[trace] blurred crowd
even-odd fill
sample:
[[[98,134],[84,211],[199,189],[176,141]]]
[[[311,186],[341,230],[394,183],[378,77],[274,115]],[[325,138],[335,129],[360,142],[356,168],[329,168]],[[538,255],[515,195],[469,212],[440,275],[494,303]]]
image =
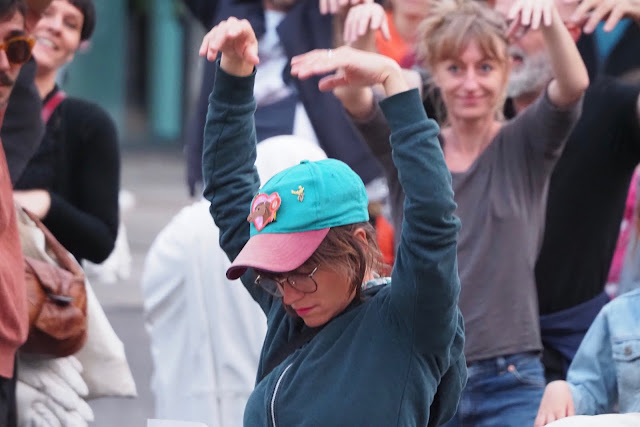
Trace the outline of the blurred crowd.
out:
[[[185,140],[186,190],[194,199],[158,234],[146,257],[142,279],[145,325],[151,340],[155,418],[202,422],[210,427],[245,425],[370,425],[489,426],[640,425],[640,154],[640,0],[181,0],[207,33],[198,49],[203,62],[201,92]],[[126,234],[121,218],[120,143],[112,117],[98,104],[66,95],[57,77],[92,36],[98,17],[92,0],[0,0],[0,373],[0,426],[87,426],[94,419],[86,400],[100,396],[132,396],[136,391],[121,348],[85,278],[86,347],[71,354],[31,350],[25,343],[35,335],[34,301],[25,280],[26,247],[39,246],[43,261],[61,267],[42,237],[24,237],[23,210],[38,218],[78,264],[106,275],[128,274]],[[67,306],[71,301],[47,288],[54,305]],[[300,178],[308,166],[312,171],[308,182]],[[57,280],[36,274],[41,283]]]

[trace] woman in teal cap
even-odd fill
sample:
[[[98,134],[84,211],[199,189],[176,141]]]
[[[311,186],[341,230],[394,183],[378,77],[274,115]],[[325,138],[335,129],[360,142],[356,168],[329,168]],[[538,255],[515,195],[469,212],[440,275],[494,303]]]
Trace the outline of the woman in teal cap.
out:
[[[292,61],[292,74],[305,79],[313,62],[339,62],[350,56],[356,65],[320,81],[320,88],[335,84],[381,84],[388,97],[380,103],[391,127],[394,158],[406,196],[404,225],[391,280],[378,277],[379,254],[367,211],[367,197],[363,183],[349,167],[337,160],[305,161],[278,174],[261,187],[255,167],[256,142],[253,118],[255,103],[253,99],[254,67],[258,62],[256,38],[248,22],[231,18],[214,27],[204,38],[199,54],[213,60],[221,53],[206,123],[203,162],[205,184],[204,195],[211,203],[211,213],[220,230],[220,244],[233,262],[226,275],[230,278],[239,278],[267,316],[268,327],[259,365],[257,382],[244,413],[245,426],[331,426],[335,425],[400,426],[440,425],[454,414],[467,375],[463,352],[463,321],[457,306],[459,290],[456,248],[460,222],[455,216],[451,177],[438,142],[439,127],[425,115],[418,90],[408,90],[397,63],[387,57],[343,48],[339,51],[315,51]]]

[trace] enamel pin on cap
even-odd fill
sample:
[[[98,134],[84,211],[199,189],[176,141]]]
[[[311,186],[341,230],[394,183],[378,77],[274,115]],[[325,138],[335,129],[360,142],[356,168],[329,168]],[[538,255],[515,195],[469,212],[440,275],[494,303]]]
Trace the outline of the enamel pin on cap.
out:
[[[276,192],[269,195],[260,192],[254,199],[251,208],[251,212],[247,218],[247,221],[252,222],[256,228],[258,232],[262,231],[264,227],[275,220],[277,211],[281,204],[281,199],[278,193]]]
[[[299,202],[303,202],[304,198],[304,187],[303,187],[299,185],[298,188],[298,190],[291,190],[291,194],[299,196],[297,198]]]

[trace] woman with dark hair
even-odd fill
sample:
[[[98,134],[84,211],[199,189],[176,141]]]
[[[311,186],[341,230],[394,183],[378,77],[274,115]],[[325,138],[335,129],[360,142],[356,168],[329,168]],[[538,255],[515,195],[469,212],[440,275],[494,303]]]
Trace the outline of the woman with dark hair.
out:
[[[43,102],[42,116],[46,124],[46,133],[38,150],[15,185],[14,197],[16,201],[42,218],[44,223],[65,247],[79,260],[85,259],[97,263],[104,261],[113,250],[118,230],[118,195],[120,184],[120,159],[116,129],[109,115],[97,105],[75,98],[67,98],[55,81],[61,67],[72,61],[81,43],[89,39],[95,26],[95,10],[92,0],[54,0],[44,12],[34,31],[36,42],[33,52],[37,65],[35,82]]]
[[[120,160],[116,130],[113,122],[106,112],[96,105],[76,98],[67,98],[57,85],[56,78],[59,69],[72,60],[81,43],[89,39],[95,27],[95,10],[92,0],[54,0],[44,12],[34,31],[36,42],[33,52],[37,65],[35,82],[43,101],[43,118],[46,123],[46,133],[38,150],[15,185],[14,197],[16,201],[39,216],[61,243],[79,260],[85,259],[97,263],[104,261],[114,248],[119,223],[118,210],[119,176]]]
[[[245,287],[267,316],[268,327],[260,359],[256,385],[244,412],[244,426],[303,426],[365,425],[370,426],[438,426],[454,414],[467,375],[462,349],[464,338],[462,319],[456,303],[459,290],[456,249],[459,222],[456,217],[450,176],[437,140],[438,125],[427,118],[417,90],[408,90],[397,62],[381,55],[350,50],[354,64],[350,78],[362,84],[381,84],[388,98],[380,103],[391,125],[394,157],[406,195],[405,223],[391,279],[377,276],[380,256],[367,211],[368,200],[363,182],[346,164],[334,159],[301,163],[277,174],[261,187],[254,165],[256,157],[253,87],[257,57],[257,40],[249,23],[232,18],[217,25],[206,35],[199,53],[212,61],[221,53],[205,128],[203,166],[206,198],[211,202],[211,213],[220,230],[220,244],[233,262],[227,272],[228,278],[241,278]],[[317,63],[333,61],[331,51],[312,52]],[[291,74],[304,78],[305,68],[293,57]]]

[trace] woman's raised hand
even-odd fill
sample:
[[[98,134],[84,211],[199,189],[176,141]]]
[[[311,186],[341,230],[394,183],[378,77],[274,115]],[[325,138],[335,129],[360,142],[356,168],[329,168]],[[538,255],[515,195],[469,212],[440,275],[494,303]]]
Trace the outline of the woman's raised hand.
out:
[[[511,25],[507,35],[510,39],[521,27],[534,29],[540,29],[549,55],[554,78],[549,84],[547,92],[549,99],[554,106],[563,108],[571,105],[580,99],[589,84],[589,76],[585,65],[570,32],[563,22],[554,0],[516,0],[509,12],[508,17],[516,25]]]
[[[304,79],[318,75],[333,73],[320,79],[318,87],[322,91],[329,91],[341,86],[364,87],[380,84],[384,87],[387,97],[408,90],[408,85],[404,79],[399,65],[392,59],[382,55],[362,51],[345,46],[332,50],[314,50],[291,59],[291,74],[297,78]]]
[[[622,18],[631,18],[640,23],[640,0],[563,0],[568,4],[578,4],[576,9],[572,17],[572,21],[578,24],[584,23],[583,29],[587,33],[592,33],[600,21],[605,21],[604,32],[611,32]]]
[[[385,10],[379,3],[365,3],[351,7],[348,12],[345,21],[343,39],[345,43],[357,47],[353,45],[369,33],[375,34],[376,31],[380,30],[384,38],[388,40],[391,38],[389,27]]]
[[[210,61],[214,61],[220,51],[222,55],[221,60],[221,68],[228,73],[239,76],[244,76],[249,75],[253,72],[254,66],[259,63],[258,52],[258,43],[255,35],[250,23],[246,20],[240,20],[234,17],[231,17],[226,20],[221,22],[210,30],[204,37],[199,51],[199,55],[205,57]]]
[[[542,23],[545,26],[551,26],[557,13],[554,0],[517,0],[511,8],[508,15],[508,19],[514,21],[514,25],[511,26],[510,33],[516,31],[518,27],[529,27],[534,30],[539,28]]]

